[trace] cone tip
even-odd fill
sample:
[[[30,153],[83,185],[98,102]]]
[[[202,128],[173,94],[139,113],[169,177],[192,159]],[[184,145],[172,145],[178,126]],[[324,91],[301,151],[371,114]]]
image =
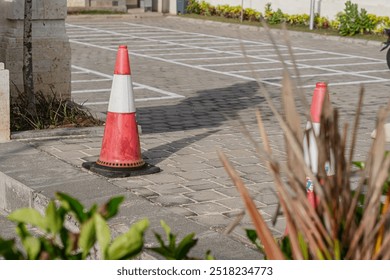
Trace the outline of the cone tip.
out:
[[[326,88],[327,87],[327,83],[323,82],[317,82],[316,84],[316,88]]]
[[[128,52],[127,47],[126,45],[119,45],[117,55],[115,67],[114,74],[123,75],[131,75],[130,64],[128,56]]]
[[[323,82],[317,82],[316,85],[312,99],[311,110],[310,109],[311,113],[312,122],[315,123],[319,123],[321,115],[323,103],[326,95],[327,95],[326,88],[327,90],[327,83]]]

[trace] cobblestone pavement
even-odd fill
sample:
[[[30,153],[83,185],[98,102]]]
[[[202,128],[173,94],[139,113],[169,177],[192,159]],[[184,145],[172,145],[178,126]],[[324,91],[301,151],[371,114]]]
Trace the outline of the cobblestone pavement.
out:
[[[222,167],[217,155],[217,150],[223,150],[236,166],[265,216],[270,220],[275,211],[276,201],[271,177],[266,171],[263,163],[256,158],[253,148],[235,125],[234,120],[241,118],[257,136],[254,120],[254,110],[259,107],[265,119],[275,152],[283,160],[283,138],[269,109],[259,91],[259,85],[252,77],[242,53],[241,47],[250,55],[249,59],[266,87],[270,92],[275,103],[279,105],[281,65],[265,32],[234,28],[226,25],[207,25],[192,21],[185,21],[174,18],[157,18],[138,21],[124,21],[106,23],[102,21],[86,22],[68,22],[69,35],[72,42],[73,60],[78,66],[111,75],[117,44],[128,44],[130,53],[133,81],[157,90],[155,95],[134,93],[136,99],[150,99],[137,102],[138,119],[144,133],[141,138],[145,156],[148,161],[161,167],[164,173],[134,179],[116,180],[117,184],[189,218],[217,228],[224,228],[242,209],[242,204],[237,192]],[[363,157],[370,141],[369,134],[374,126],[377,108],[389,99],[390,73],[386,67],[383,55],[376,45],[363,45],[332,41],[325,41],[298,35],[292,37],[292,45],[300,66],[305,92],[310,98],[315,82],[323,80],[330,82],[331,102],[341,109],[341,115],[348,120],[354,112],[360,83],[365,81],[366,92],[364,116],[361,127],[361,135],[357,157]],[[98,156],[100,139],[91,139],[90,143],[81,145],[69,144],[59,147],[45,146],[49,151],[78,165],[82,156]],[[274,228],[278,234],[284,229],[283,221]],[[170,92],[174,96],[158,95],[158,91]],[[286,59],[287,48],[283,45],[280,50]],[[102,103],[98,108],[104,113],[107,105]],[[244,226],[249,226],[249,219],[243,219]],[[284,44],[279,35],[276,43]],[[86,37],[85,30],[92,38]]]
[[[138,121],[142,127],[141,144],[145,160],[162,168],[161,173],[140,177],[110,180],[115,184],[173,212],[184,216],[218,231],[223,231],[244,211],[239,195],[218,158],[217,151],[223,151],[234,164],[252,195],[259,209],[270,225],[275,235],[281,235],[285,226],[284,219],[280,218],[275,226],[271,226],[271,219],[276,210],[277,202],[271,177],[265,168],[265,164],[257,158],[253,147],[240,131],[237,120],[241,118],[257,141],[261,142],[255,123],[255,110],[259,108],[263,116],[275,155],[283,162],[284,157],[282,133],[261,94],[259,85],[254,79],[241,52],[240,40],[244,40],[244,44],[250,54],[250,61],[276,105],[280,106],[281,65],[265,32],[250,28],[237,28],[229,25],[207,24],[170,17],[147,19],[99,19],[89,20],[70,17],[67,22],[68,34],[72,43],[73,87],[73,98],[78,102],[83,102],[102,118],[106,111],[117,46],[126,43],[129,47]],[[291,39],[303,76],[303,89],[309,101],[316,82],[324,80],[329,82],[332,103],[340,109],[341,120],[352,120],[357,102],[360,83],[365,83],[365,102],[360,129],[356,159],[363,159],[371,141],[370,134],[375,124],[377,108],[389,101],[390,73],[386,67],[383,53],[379,53],[380,44],[360,44],[331,40],[320,40],[307,35],[292,34]],[[79,168],[83,162],[96,159],[100,151],[101,139],[100,135],[78,138],[31,140],[38,148]],[[245,216],[232,234],[238,239],[245,240],[244,228],[251,227],[249,218]],[[290,60],[286,55],[287,50],[281,36],[276,36],[277,44],[281,44],[283,56]]]

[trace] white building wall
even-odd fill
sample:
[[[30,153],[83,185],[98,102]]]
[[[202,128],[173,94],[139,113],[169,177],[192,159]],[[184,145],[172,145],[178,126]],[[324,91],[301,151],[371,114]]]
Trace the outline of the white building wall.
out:
[[[70,7],[85,7],[87,2],[89,1],[83,0],[67,0],[67,6]]]

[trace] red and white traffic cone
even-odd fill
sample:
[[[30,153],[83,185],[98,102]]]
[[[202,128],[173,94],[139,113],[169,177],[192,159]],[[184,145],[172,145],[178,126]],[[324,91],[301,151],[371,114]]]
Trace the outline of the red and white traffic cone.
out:
[[[96,162],[89,162],[83,163],[83,167],[104,176],[112,178],[117,177],[122,177],[135,176],[155,173],[160,171],[160,168],[147,164],[142,158],[138,130],[138,126],[136,120],[136,113],[130,67],[127,46],[120,45],[118,50],[108,109],[101,151],[99,158]]]
[[[311,108],[310,112],[311,114],[311,122],[307,121],[306,132],[309,135],[305,135],[303,143],[303,147],[305,162],[311,169],[314,175],[318,174],[318,149],[315,137],[319,135],[320,131],[320,121],[322,109],[325,98],[329,101],[329,95],[327,89],[327,84],[323,82],[317,83],[313,94]],[[306,179],[306,185],[307,197],[310,203],[314,207],[318,206],[319,200],[317,196],[316,198],[314,191],[314,187],[311,179],[308,176]],[[325,169],[328,175],[332,173],[334,169],[333,166],[334,162],[326,163]],[[313,128],[311,125],[312,122]]]

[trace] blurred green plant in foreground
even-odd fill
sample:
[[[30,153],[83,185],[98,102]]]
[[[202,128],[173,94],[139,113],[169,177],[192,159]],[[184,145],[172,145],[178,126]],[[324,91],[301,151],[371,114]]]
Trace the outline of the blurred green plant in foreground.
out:
[[[106,203],[100,206],[94,205],[88,210],[76,199],[64,193],[57,193],[56,196],[59,206],[56,206],[56,201],[50,201],[46,209],[45,216],[33,208],[22,208],[11,213],[7,218],[17,223],[16,231],[21,243],[22,250],[17,247],[15,239],[7,240],[0,238],[0,256],[6,259],[12,259],[47,260],[51,259],[74,260],[94,259],[117,260],[131,259],[137,257],[144,249],[144,235],[149,225],[149,221],[145,218],[132,225],[128,231],[113,239],[107,221],[118,214],[120,204],[124,201],[124,197],[113,197]],[[197,242],[193,234],[186,235],[176,246],[176,235],[172,234],[170,228],[164,221],[160,222],[167,236],[168,246],[159,234],[155,233],[160,247],[150,248],[148,249],[167,259],[177,260],[182,259],[192,259],[187,255]],[[76,222],[78,230],[71,230],[66,223],[72,217]],[[208,251],[205,258],[213,259]]]

